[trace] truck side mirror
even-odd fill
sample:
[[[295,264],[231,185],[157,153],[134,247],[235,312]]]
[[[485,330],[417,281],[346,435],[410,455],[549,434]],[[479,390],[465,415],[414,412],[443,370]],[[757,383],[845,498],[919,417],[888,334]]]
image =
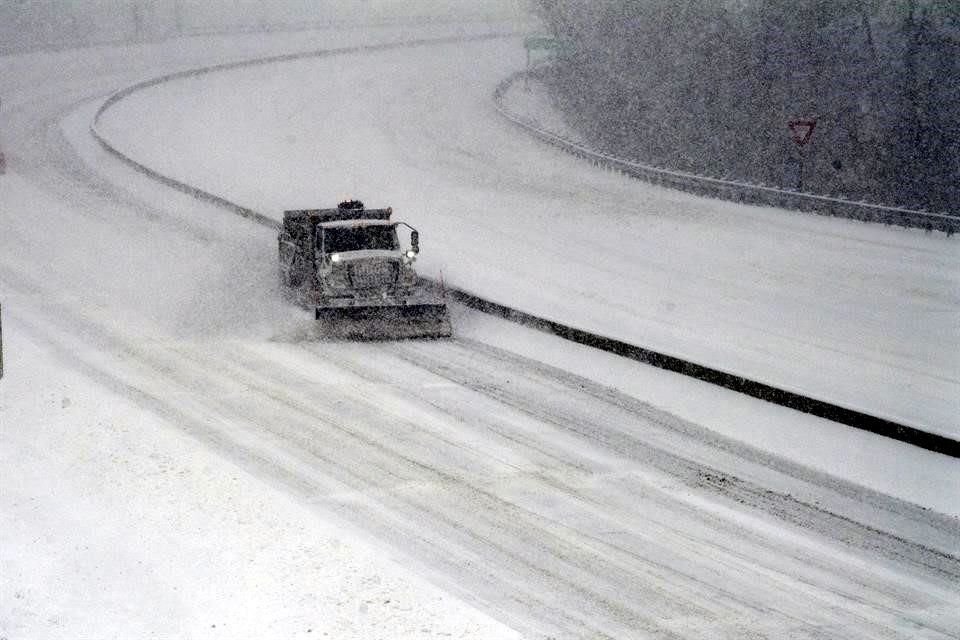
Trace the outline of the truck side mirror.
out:
[[[419,253],[419,235],[417,231],[413,230],[410,235],[411,247],[415,253]]]

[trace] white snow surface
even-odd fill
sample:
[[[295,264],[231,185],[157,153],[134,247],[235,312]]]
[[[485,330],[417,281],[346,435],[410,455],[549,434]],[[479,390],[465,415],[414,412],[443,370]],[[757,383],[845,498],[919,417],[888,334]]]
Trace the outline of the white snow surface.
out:
[[[180,80],[131,95],[106,113],[101,130],[124,151],[164,173],[279,218],[282,209],[329,205],[349,195],[375,206],[388,205],[424,232],[424,268],[467,290],[529,312],[930,431],[960,437],[960,238],[707,199],[652,186],[595,168],[531,139],[495,114],[490,96],[498,81],[523,65],[523,48],[516,38],[269,65]],[[510,102],[544,111],[549,101],[511,97]],[[533,114],[546,123],[558,117]]]
[[[352,527],[293,500],[286,492],[270,487],[181,431],[176,416],[158,417],[144,398],[110,390],[64,363],[55,350],[66,348],[48,333],[34,335],[35,317],[24,322],[14,313],[5,317],[5,378],[0,386],[0,464],[4,470],[0,506],[0,633],[7,638],[334,638],[377,639],[440,637],[500,639],[518,637],[516,633],[419,578]]]
[[[0,178],[0,279],[6,364],[0,397],[0,635],[12,638],[138,637],[541,638],[640,637],[671,632],[681,637],[949,637],[959,622],[960,467],[954,460],[770,405],[456,308],[454,341],[356,344],[313,342],[310,315],[282,305],[275,289],[275,233],[154,183],[103,153],[86,132],[93,112],[108,92],[145,77],[188,66],[306,47],[441,33],[434,28],[186,40],[143,46],[0,58],[10,173]],[[502,281],[508,294],[532,289],[508,269],[487,269],[484,251],[503,258],[519,244],[496,223],[488,230],[452,215],[496,185],[529,205],[532,190],[555,202],[584,185],[533,181],[531,167],[482,151],[453,171],[454,156],[420,120],[450,119],[444,136],[456,131],[450,106],[474,104],[450,87],[488,99],[464,74],[465,55],[483,72],[486,47],[403,50],[383,83],[367,76],[375,102],[353,101],[354,109],[387,116],[383,102],[430,94],[436,111],[393,112],[397,126],[365,129],[381,153],[403,148],[408,160],[381,205],[403,203],[423,232],[426,269],[480,282]],[[245,204],[280,177],[284,149],[311,164],[336,162],[293,137],[261,173],[245,174],[248,157],[222,147],[201,147],[187,159],[203,177],[217,173]],[[457,121],[481,140],[521,146],[532,163],[546,152],[550,169],[622,193],[634,189],[501,131],[483,105]],[[342,194],[328,184],[344,176],[320,172],[279,206],[316,206]],[[320,120],[328,152],[354,158],[356,189],[374,156],[350,155],[337,122]],[[466,265],[444,243],[460,224],[491,244],[460,245]],[[370,64],[358,58],[328,72],[345,91]],[[148,100],[138,129],[148,140],[178,117],[160,118]],[[431,60],[447,72],[416,85],[407,66]],[[273,134],[252,128],[232,144],[261,146]],[[546,266],[542,257],[513,263],[522,272]],[[475,192],[464,194],[460,172],[476,176]],[[200,82],[194,110],[213,97]],[[427,181],[435,154],[445,171]],[[172,149],[188,143],[170,135]],[[433,212],[412,206],[428,200]]]

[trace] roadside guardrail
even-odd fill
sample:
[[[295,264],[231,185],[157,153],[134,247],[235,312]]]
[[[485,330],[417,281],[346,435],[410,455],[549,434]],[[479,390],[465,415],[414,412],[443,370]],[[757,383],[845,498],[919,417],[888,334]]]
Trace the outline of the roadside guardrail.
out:
[[[601,166],[647,182],[705,196],[749,204],[765,205],[863,221],[945,232],[951,234],[960,231],[960,214],[936,213],[871,203],[854,201],[836,197],[794,191],[746,182],[705,176],[657,167],[596,151],[544,128],[532,120],[511,111],[504,106],[504,95],[516,81],[537,76],[538,68],[516,72],[505,79],[494,90],[494,100],[497,111],[504,117],[533,136],[568,153]]]

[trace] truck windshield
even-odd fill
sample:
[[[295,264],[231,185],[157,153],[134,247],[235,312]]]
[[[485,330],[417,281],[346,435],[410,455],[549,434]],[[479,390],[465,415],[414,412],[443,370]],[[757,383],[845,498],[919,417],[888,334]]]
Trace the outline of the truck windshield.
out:
[[[323,229],[325,250],[329,253],[363,250],[397,250],[399,246],[395,227],[391,225],[375,225],[371,226],[351,227],[336,227]]]

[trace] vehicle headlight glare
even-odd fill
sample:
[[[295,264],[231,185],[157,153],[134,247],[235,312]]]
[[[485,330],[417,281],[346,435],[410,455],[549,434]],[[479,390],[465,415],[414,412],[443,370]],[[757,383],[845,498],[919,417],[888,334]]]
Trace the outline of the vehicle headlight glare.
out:
[[[333,253],[330,258],[332,263],[339,263],[341,260],[341,255],[337,253]]]

